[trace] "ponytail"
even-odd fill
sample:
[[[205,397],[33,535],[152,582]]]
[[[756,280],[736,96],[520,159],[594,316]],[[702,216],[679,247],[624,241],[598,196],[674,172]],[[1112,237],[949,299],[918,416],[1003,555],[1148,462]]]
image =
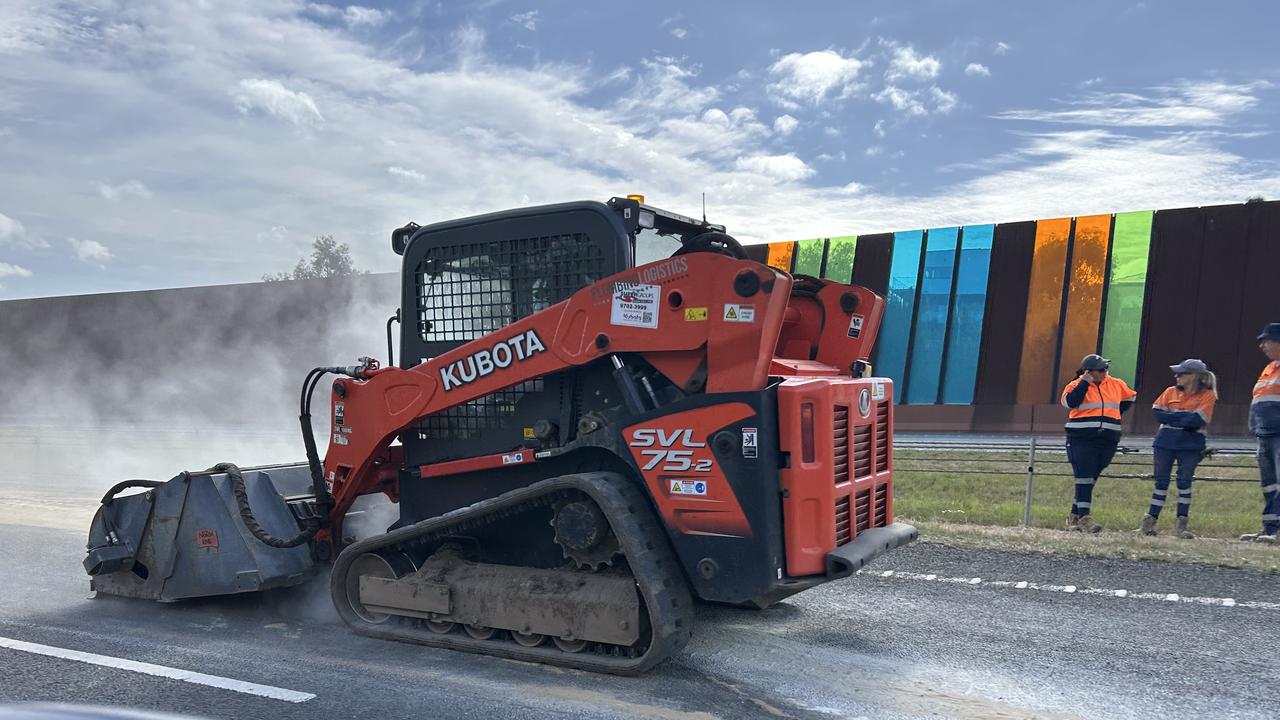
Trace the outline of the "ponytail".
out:
[[[1210,390],[1213,394],[1215,400],[1218,399],[1217,384],[1216,375],[1211,371],[1205,371],[1207,372],[1200,373],[1198,379],[1202,388]]]

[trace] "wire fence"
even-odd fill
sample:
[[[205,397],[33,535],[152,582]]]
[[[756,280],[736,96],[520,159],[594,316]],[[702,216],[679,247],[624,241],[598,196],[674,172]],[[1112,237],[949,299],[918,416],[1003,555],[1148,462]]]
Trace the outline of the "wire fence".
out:
[[[1074,478],[1064,440],[1049,440],[1032,436],[1023,440],[948,441],[944,440],[903,440],[894,442],[894,472],[927,472],[951,475],[1026,476],[1022,526],[1030,526],[1036,478]],[[1195,475],[1195,482],[1258,484],[1253,451],[1242,447],[1208,447],[1203,453]],[[1121,445],[1102,477],[1112,479],[1154,481],[1153,451],[1150,446]]]

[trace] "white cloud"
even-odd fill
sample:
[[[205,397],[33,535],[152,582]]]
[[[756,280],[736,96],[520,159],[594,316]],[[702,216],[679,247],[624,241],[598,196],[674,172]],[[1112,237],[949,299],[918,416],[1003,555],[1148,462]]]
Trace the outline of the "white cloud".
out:
[[[111,259],[113,256],[110,250],[102,244],[94,240],[80,240],[73,237],[68,239],[69,244],[71,245],[76,257],[81,261],[99,264]]]
[[[991,74],[990,69],[985,65],[978,63],[969,63],[966,67],[964,71],[966,75],[977,77],[989,77]]]
[[[0,279],[8,277],[16,277],[23,278],[32,277],[33,273],[29,270],[20,266],[4,262],[0,262]]]
[[[856,88],[855,81],[864,63],[853,56],[847,57],[833,50],[824,50],[804,54],[794,53],[783,56],[770,67],[770,75],[776,80],[768,86],[768,90],[775,100],[788,107],[795,107],[799,104],[818,105],[829,97],[841,98],[848,97]]]
[[[823,153],[817,156],[817,160],[824,162],[843,161],[847,160],[847,155],[845,151],[842,150],[837,153]]]
[[[955,108],[958,102],[958,97],[953,93],[941,89],[936,86],[932,86],[929,92],[934,104],[935,109],[941,113],[946,114]]]
[[[756,155],[738,158],[736,164],[739,169],[763,175],[773,179],[785,182],[795,182],[806,178],[814,174],[813,170],[793,153],[788,153],[784,155]]]
[[[879,92],[872,96],[874,100],[891,106],[896,110],[912,116],[922,116],[927,114],[927,109],[920,100],[918,91],[908,91],[892,85],[888,85]]]
[[[410,169],[403,168],[398,166],[391,166],[386,169],[389,174],[423,184],[427,180],[426,176],[420,172]]]
[[[830,126],[824,126],[823,131],[824,135],[833,138],[841,136],[841,132],[838,128]]]
[[[390,16],[387,12],[377,9],[359,6],[347,6],[343,14],[343,18],[347,25],[353,27],[375,27],[380,26],[387,22]]]
[[[1104,81],[1104,77],[1098,76],[1093,78],[1086,80],[1081,83],[1081,86],[1086,87],[1091,87],[1098,84],[1102,83]]]
[[[882,139],[886,137],[887,133],[885,122],[882,118],[881,120],[877,120],[873,127],[873,131],[876,136]]]
[[[537,22],[539,10],[532,10],[526,12],[514,14],[509,19],[516,24],[521,26],[530,31],[535,31],[537,27]]]
[[[999,56],[1005,55],[1009,51],[1010,47],[1009,45],[1003,42],[997,42],[993,48],[992,53]]]
[[[1265,82],[1233,84],[1216,81],[1183,81],[1172,85],[1154,87],[1146,93],[1092,93],[1069,102],[1066,109],[1044,110],[1015,110],[997,114],[997,118],[1108,127],[1222,127],[1231,115],[1252,109],[1258,102],[1257,92],[1272,86]]]
[[[0,212],[0,244],[15,244],[20,240],[25,239],[26,233],[25,228],[21,222]]]
[[[241,80],[234,95],[236,105],[242,114],[248,114],[254,110],[259,110],[287,121],[299,127],[316,125],[322,123],[324,119],[312,98],[305,92],[290,90],[277,80],[255,78]]]
[[[874,145],[868,147],[864,150],[864,154],[869,157],[873,157],[881,155],[884,151],[884,147],[880,145]]]
[[[287,227],[282,225],[275,225],[265,231],[261,231],[256,234],[257,239],[260,244],[273,245],[277,245],[284,242],[288,238],[289,232]]]
[[[889,67],[885,74],[885,78],[891,83],[905,79],[924,80],[932,80],[937,78],[941,68],[941,63],[936,57],[927,55],[920,56],[911,45],[894,48]]]
[[[671,29],[670,34],[678,39],[684,39],[688,33],[686,29],[680,27],[676,27]]]
[[[129,180],[114,186],[106,183],[98,182],[97,188],[100,195],[108,200],[114,201],[129,196],[145,199],[152,197],[153,193],[141,182],[137,180]]]
[[[798,120],[789,114],[785,114],[776,118],[773,125],[774,131],[783,136],[789,135],[796,130],[799,124]]]

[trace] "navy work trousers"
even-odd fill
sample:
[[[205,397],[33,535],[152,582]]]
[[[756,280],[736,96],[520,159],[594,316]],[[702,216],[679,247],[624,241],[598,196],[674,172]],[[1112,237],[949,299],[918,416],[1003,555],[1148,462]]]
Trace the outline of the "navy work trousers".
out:
[[[1257,455],[1259,464],[1264,504],[1262,516],[1262,525],[1264,534],[1273,535],[1280,531],[1280,436],[1258,437],[1258,450]]]
[[[1075,479],[1075,496],[1071,511],[1073,515],[1082,516],[1089,515],[1094,486],[1098,478],[1110,463],[1117,449],[1119,438],[1110,434],[1094,437],[1067,437],[1067,450],[1068,458],[1072,466]]]
[[[1181,517],[1188,516],[1191,503],[1192,492],[1191,488],[1195,470],[1201,460],[1201,450],[1177,450],[1158,447],[1153,448],[1155,486],[1148,514],[1154,517],[1158,517],[1166,501],[1173,465],[1176,460],[1178,466],[1177,477],[1178,500],[1177,505],[1177,515]]]

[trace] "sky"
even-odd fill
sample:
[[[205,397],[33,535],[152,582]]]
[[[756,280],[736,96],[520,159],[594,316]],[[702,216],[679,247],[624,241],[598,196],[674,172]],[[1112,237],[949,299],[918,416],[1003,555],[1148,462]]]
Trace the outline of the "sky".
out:
[[[1280,55],[1273,46],[1280,6],[1269,2],[753,2],[413,2],[340,5],[282,0],[47,2],[0,0],[0,299],[250,282],[293,267],[320,234],[348,243],[357,266],[375,272],[396,271],[389,231],[411,220],[423,224],[508,208],[643,193],[651,204],[688,215],[706,215],[747,243],[1098,213],[1240,202],[1252,196],[1280,199],[1280,151],[1273,128],[1280,109]]]

